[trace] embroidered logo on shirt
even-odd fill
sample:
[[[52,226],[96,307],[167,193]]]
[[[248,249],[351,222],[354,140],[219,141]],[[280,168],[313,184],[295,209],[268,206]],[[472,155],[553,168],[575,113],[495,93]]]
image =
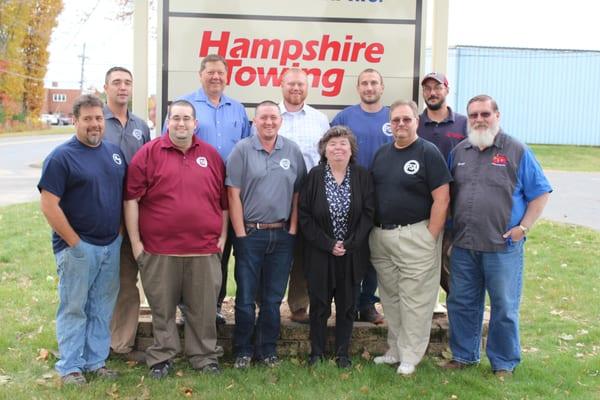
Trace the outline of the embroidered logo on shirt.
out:
[[[119,154],[115,153],[113,153],[112,157],[114,162],[118,165],[120,165],[122,164],[122,160]]]
[[[411,175],[415,174],[419,171],[420,167],[419,161],[415,160],[408,160],[404,165],[404,172],[407,174]]]
[[[448,132],[446,135],[446,137],[457,139],[463,139],[466,137],[463,134],[454,132]]]
[[[142,140],[142,131],[139,129],[135,129],[132,131],[132,135],[139,141]]]
[[[496,153],[498,154],[495,154],[492,160],[492,165],[497,166],[506,166],[508,162],[508,160],[506,156],[502,154]]]
[[[196,160],[197,164],[201,167],[206,168],[208,165],[207,159],[204,157],[198,157]]]
[[[382,132],[387,136],[392,136],[391,124],[388,122],[382,125]]]
[[[281,168],[285,169],[283,170],[288,170],[290,167],[291,163],[289,159],[284,159],[286,158],[282,159],[281,158],[279,165],[280,163]]]
[[[463,166],[467,164],[464,162],[459,162],[458,161],[457,166]]]

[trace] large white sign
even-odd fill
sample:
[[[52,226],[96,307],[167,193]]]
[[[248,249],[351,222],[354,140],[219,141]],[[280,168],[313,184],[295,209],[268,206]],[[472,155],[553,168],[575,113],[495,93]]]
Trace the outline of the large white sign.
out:
[[[163,16],[161,55],[163,66],[161,88],[163,110],[167,102],[197,89],[200,85],[198,74],[201,59],[208,54],[216,53],[227,59],[229,70],[227,94],[245,104],[248,109],[264,99],[279,101],[281,97],[280,82],[282,76],[289,67],[300,67],[308,73],[310,89],[308,103],[332,115],[345,106],[357,103],[356,82],[359,73],[366,68],[374,68],[383,75],[385,87],[384,102],[388,104],[400,98],[417,100],[419,87],[418,80],[423,64],[424,0],[308,0],[297,1],[265,0],[243,1],[164,0],[162,6]]]

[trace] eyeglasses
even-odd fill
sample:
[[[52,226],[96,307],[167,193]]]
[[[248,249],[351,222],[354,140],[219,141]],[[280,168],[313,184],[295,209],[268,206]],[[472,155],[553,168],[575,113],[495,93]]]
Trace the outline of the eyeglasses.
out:
[[[433,87],[427,86],[423,86],[422,88],[424,93],[437,92],[442,92],[445,87],[444,85],[440,84],[437,85]]]
[[[171,119],[170,120],[175,122],[178,123],[182,121],[185,123],[187,123],[194,120],[193,119],[191,116],[186,116],[182,117],[178,116],[173,116],[169,118]]]
[[[492,114],[492,112],[486,111],[482,112],[479,112],[469,113],[468,116],[470,119],[476,119],[480,116],[485,119],[489,118]]]
[[[401,122],[406,125],[410,124],[413,120],[414,118],[407,117],[404,117],[400,118],[395,118],[390,121],[392,125],[399,125],[400,123]]]

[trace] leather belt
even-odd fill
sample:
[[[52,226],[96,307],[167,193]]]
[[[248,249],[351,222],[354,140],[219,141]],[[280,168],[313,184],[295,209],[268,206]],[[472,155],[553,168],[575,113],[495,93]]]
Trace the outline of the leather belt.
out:
[[[393,224],[380,224],[376,223],[375,226],[380,228],[384,230],[392,230],[402,226],[403,225]]]
[[[265,223],[253,222],[245,222],[246,229],[247,228],[252,228],[260,230],[269,229],[276,229],[283,228],[286,226],[286,222]]]

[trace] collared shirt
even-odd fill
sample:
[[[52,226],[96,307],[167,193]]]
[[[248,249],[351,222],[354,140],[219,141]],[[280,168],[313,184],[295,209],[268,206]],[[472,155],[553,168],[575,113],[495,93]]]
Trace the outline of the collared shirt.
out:
[[[85,146],[74,135],[71,139],[55,148],[45,160],[38,186],[39,191],[45,190],[60,198],[59,205],[71,226],[84,241],[100,246],[108,245],[118,236],[122,213],[122,195],[126,166],[122,153],[116,145],[103,141],[96,147]],[[55,232],[52,234],[53,252],[57,253],[67,247],[67,243]]]
[[[245,109],[242,104],[222,93],[218,106],[213,105],[208,98],[201,87],[197,91],[183,96],[180,99],[186,100],[193,104],[195,109],[198,126],[194,133],[201,139],[216,148],[224,161],[225,161],[238,141],[250,135],[250,126]],[[163,128],[163,134],[167,131]]]
[[[551,187],[535,157],[529,148],[510,136],[501,131],[495,137],[493,145],[481,151],[466,139],[452,150],[448,161],[454,180],[451,186],[452,214],[452,227],[454,235],[454,245],[470,250],[481,251],[504,251],[509,243],[501,236],[509,229],[520,224],[529,202],[543,194],[551,192]]]
[[[265,151],[257,135],[241,140],[233,150],[227,162],[227,172],[226,185],[240,189],[240,195],[243,208],[244,220],[248,222],[271,223],[288,220],[291,215],[293,195],[299,192],[303,180],[306,174],[306,169],[301,151],[296,143],[278,134],[273,150],[269,153]]]
[[[151,140],[149,128],[146,122],[132,113],[128,111],[125,126],[123,126],[118,118],[113,113],[107,105],[104,105],[103,111],[105,122],[105,129],[104,140],[119,146],[124,155],[127,164],[129,164],[133,156],[143,145]]]
[[[128,169],[125,200],[139,199],[139,230],[145,249],[151,253],[179,255],[192,254],[214,254],[220,252],[217,244],[222,228],[222,212],[228,208],[224,183],[225,169],[222,159],[214,148],[194,136],[192,146],[184,153],[175,147],[167,134],[151,141],[136,153]]]
[[[318,143],[322,136],[330,127],[327,117],[321,112],[306,104],[303,105],[302,109],[296,112],[291,112],[287,111],[282,101],[279,105],[283,121],[280,129],[279,134],[292,140],[298,144],[303,155],[306,167],[308,171],[319,163],[320,157],[318,150]]]
[[[417,134],[421,137],[436,145],[446,160],[447,160],[451,150],[467,136],[467,119],[465,115],[453,112],[448,106],[448,115],[443,121],[437,122],[430,119],[427,113],[427,109],[423,111],[419,118],[419,124],[417,130]]]
[[[337,240],[344,241],[347,235],[351,198],[350,175],[350,167],[348,166],[343,180],[339,186],[334,176],[328,163],[325,167],[325,192],[329,208],[330,219],[332,224],[334,236]]]
[[[346,108],[338,113],[331,122],[331,126],[342,125],[349,127],[357,138],[358,154],[356,158],[357,163],[367,169],[371,166],[373,158],[378,149],[383,145],[392,142],[393,138],[390,123],[390,114],[389,107],[385,106],[378,112],[369,112],[365,111],[358,105],[354,105]]]

